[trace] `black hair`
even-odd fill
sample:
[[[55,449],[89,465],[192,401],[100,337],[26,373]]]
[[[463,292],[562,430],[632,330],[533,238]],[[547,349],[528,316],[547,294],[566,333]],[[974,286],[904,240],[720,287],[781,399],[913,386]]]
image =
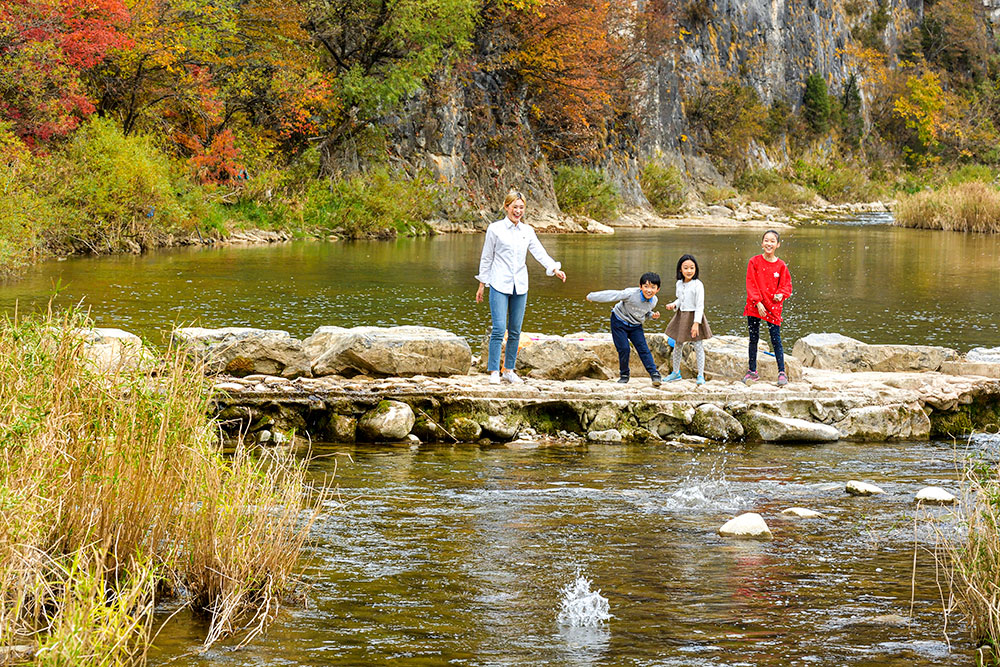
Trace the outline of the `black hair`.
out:
[[[693,255],[689,254],[683,254],[677,262],[676,273],[676,279],[681,280],[685,279],[680,268],[685,261],[689,260],[693,262],[695,266],[695,272],[692,279],[697,279],[699,276],[699,269],[697,261]]]
[[[781,241],[780,235],[777,230],[769,229],[762,234],[762,240],[768,234],[773,234],[776,238],[779,244]]]
[[[661,282],[660,276],[654,272],[646,272],[640,277],[639,282],[640,287],[647,283],[651,283],[660,288]]]

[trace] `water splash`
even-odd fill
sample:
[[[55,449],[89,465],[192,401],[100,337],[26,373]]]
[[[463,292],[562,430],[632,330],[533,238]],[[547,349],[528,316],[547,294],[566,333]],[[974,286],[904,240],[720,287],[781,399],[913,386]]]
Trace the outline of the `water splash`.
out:
[[[608,599],[602,596],[599,590],[591,591],[591,581],[577,571],[576,581],[562,588],[563,598],[561,602],[561,608],[557,620],[560,624],[572,627],[596,627],[611,618]]]

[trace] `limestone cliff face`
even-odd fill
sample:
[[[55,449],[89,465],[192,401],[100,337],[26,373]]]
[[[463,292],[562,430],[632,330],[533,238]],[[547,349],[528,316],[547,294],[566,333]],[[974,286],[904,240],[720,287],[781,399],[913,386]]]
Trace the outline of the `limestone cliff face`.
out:
[[[892,49],[902,37],[921,22],[924,0],[883,0],[881,8],[877,0],[692,0],[678,2],[678,42],[663,56],[647,63],[634,103],[634,122],[606,153],[606,167],[618,185],[627,205],[645,205],[637,180],[637,162],[653,155],[682,166],[692,180],[722,181],[703,154],[686,116],[685,103],[701,86],[730,76],[754,88],[766,104],[783,99],[796,110],[801,104],[806,77],[817,71],[824,76],[832,94],[842,93],[844,82],[857,71],[849,49],[865,31]],[[403,158],[431,169],[439,178],[466,190],[477,205],[497,210],[496,202],[510,184],[523,188],[534,204],[557,211],[549,170],[527,115],[524,91],[509,72],[498,70],[464,77],[454,73],[441,76],[411,102],[397,124],[397,146]],[[477,47],[483,55],[489,51],[488,40],[481,40]],[[984,0],[996,4],[1000,16],[1000,0]]]

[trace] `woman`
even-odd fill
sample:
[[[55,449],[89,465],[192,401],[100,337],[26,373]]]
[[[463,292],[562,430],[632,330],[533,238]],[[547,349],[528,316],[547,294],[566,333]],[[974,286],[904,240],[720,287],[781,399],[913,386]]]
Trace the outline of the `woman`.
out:
[[[505,218],[492,223],[488,228],[482,252],[478,276],[479,284],[475,297],[477,302],[482,302],[485,285],[490,286],[489,299],[492,322],[487,369],[490,373],[490,384],[498,384],[502,381],[515,384],[524,382],[514,372],[528,288],[528,275],[525,255],[529,251],[546,270],[547,275],[554,275],[565,282],[566,278],[560,263],[553,260],[541,245],[533,229],[522,221],[525,209],[525,199],[519,191],[511,190],[504,199]],[[500,356],[505,328],[508,334],[503,375],[500,372]]]

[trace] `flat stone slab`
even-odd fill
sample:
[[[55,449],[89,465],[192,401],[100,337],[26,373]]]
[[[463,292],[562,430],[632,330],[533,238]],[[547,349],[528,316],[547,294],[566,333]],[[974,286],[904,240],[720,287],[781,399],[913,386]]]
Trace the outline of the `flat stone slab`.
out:
[[[173,336],[193,357],[202,360],[208,374],[227,374],[238,376],[257,374],[273,375],[291,378],[310,375],[310,364],[301,341],[292,338],[288,332],[280,330],[267,330],[244,327],[227,327],[215,329],[196,327],[174,329]]]
[[[341,328],[343,327],[319,327],[304,343],[304,350],[311,362],[311,373],[317,376],[341,374],[404,377],[420,375],[427,376],[441,376],[468,373],[471,366],[471,349],[464,338],[442,329],[418,326]]]
[[[806,366],[833,370],[848,371],[902,372],[917,371],[938,371],[944,362],[958,360],[959,356],[956,350],[944,347],[917,345],[873,345],[836,333],[814,333],[799,339],[792,348],[793,353]]]

